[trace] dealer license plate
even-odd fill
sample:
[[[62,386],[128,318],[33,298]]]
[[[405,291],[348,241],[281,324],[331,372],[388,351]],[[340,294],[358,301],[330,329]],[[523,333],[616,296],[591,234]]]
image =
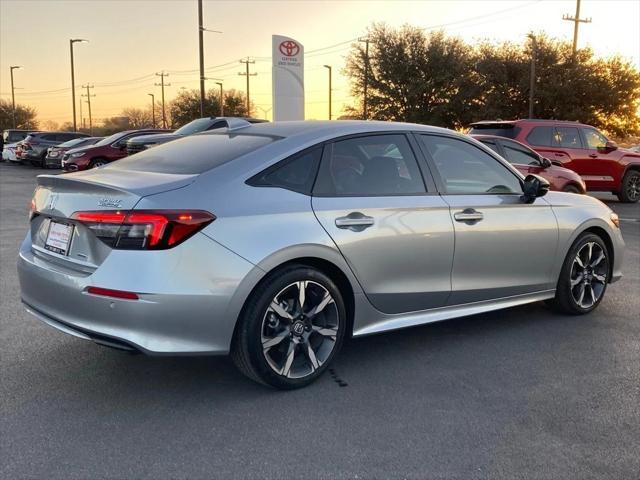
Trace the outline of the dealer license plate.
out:
[[[73,229],[72,225],[51,221],[44,247],[46,249],[62,255],[67,255],[72,236]]]

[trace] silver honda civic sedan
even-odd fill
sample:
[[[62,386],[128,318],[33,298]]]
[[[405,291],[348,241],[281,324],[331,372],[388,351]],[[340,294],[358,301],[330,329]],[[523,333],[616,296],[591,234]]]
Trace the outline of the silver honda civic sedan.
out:
[[[538,176],[523,177],[494,152],[473,139],[446,129],[409,124],[376,122],[280,122],[251,125],[239,119],[225,129],[178,140],[94,170],[66,175],[40,175],[32,202],[29,229],[19,253],[18,268],[23,302],[29,312],[59,330],[104,345],[151,354],[230,354],[241,371],[258,382],[284,389],[305,386],[320,376],[332,362],[346,336],[361,336],[540,301],[569,314],[585,314],[597,308],[609,283],[620,279],[624,245],[617,215],[598,200],[582,195],[548,192],[548,184]]]

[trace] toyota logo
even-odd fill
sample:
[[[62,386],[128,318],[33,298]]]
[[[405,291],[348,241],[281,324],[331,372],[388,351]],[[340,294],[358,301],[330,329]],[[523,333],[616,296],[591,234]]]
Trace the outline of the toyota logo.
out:
[[[298,54],[300,50],[300,46],[294,41],[290,40],[282,41],[279,46],[279,50],[284,56],[288,57],[292,57]]]

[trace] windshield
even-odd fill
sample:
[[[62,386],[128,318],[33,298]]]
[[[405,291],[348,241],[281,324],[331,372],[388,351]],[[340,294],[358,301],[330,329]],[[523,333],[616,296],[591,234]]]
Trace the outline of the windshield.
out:
[[[170,142],[158,147],[146,150],[108,165],[103,168],[114,168],[124,170],[179,174],[199,174],[259,149],[274,141],[273,137],[249,135],[206,134],[208,135],[198,135]]]
[[[174,132],[177,135],[189,135],[201,132],[206,130],[212,123],[212,119],[208,118],[201,118],[193,121],[183,126]]]
[[[98,146],[104,146],[109,145],[113,143],[118,140],[126,134],[128,132],[119,132],[107,137],[93,145]]]

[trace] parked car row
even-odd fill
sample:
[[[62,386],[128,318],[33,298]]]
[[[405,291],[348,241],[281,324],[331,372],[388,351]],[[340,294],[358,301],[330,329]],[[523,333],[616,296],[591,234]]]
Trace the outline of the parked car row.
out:
[[[538,174],[550,182],[552,190],[583,194],[588,190],[613,192],[622,202],[637,202],[640,198],[640,152],[621,148],[593,127],[576,122],[525,119],[509,121],[485,121],[473,123],[468,133],[510,162],[523,174]],[[156,146],[191,135],[232,126],[234,122],[245,121],[251,124],[265,122],[259,119],[226,117],[205,117],[194,120],[175,131],[158,129],[127,130],[102,139],[75,132],[33,132],[14,130],[5,131],[7,145],[3,151],[3,159],[19,162],[29,162],[36,166],[63,168],[66,173],[98,167]],[[23,141],[9,143],[25,136]]]
[[[485,121],[472,124],[469,133],[473,135],[496,135],[518,141],[525,144],[553,162],[579,174],[586,185],[588,191],[607,191],[617,195],[620,201],[633,203],[640,199],[640,153],[629,149],[620,148],[594,127],[576,122],[525,119],[510,121]]]

